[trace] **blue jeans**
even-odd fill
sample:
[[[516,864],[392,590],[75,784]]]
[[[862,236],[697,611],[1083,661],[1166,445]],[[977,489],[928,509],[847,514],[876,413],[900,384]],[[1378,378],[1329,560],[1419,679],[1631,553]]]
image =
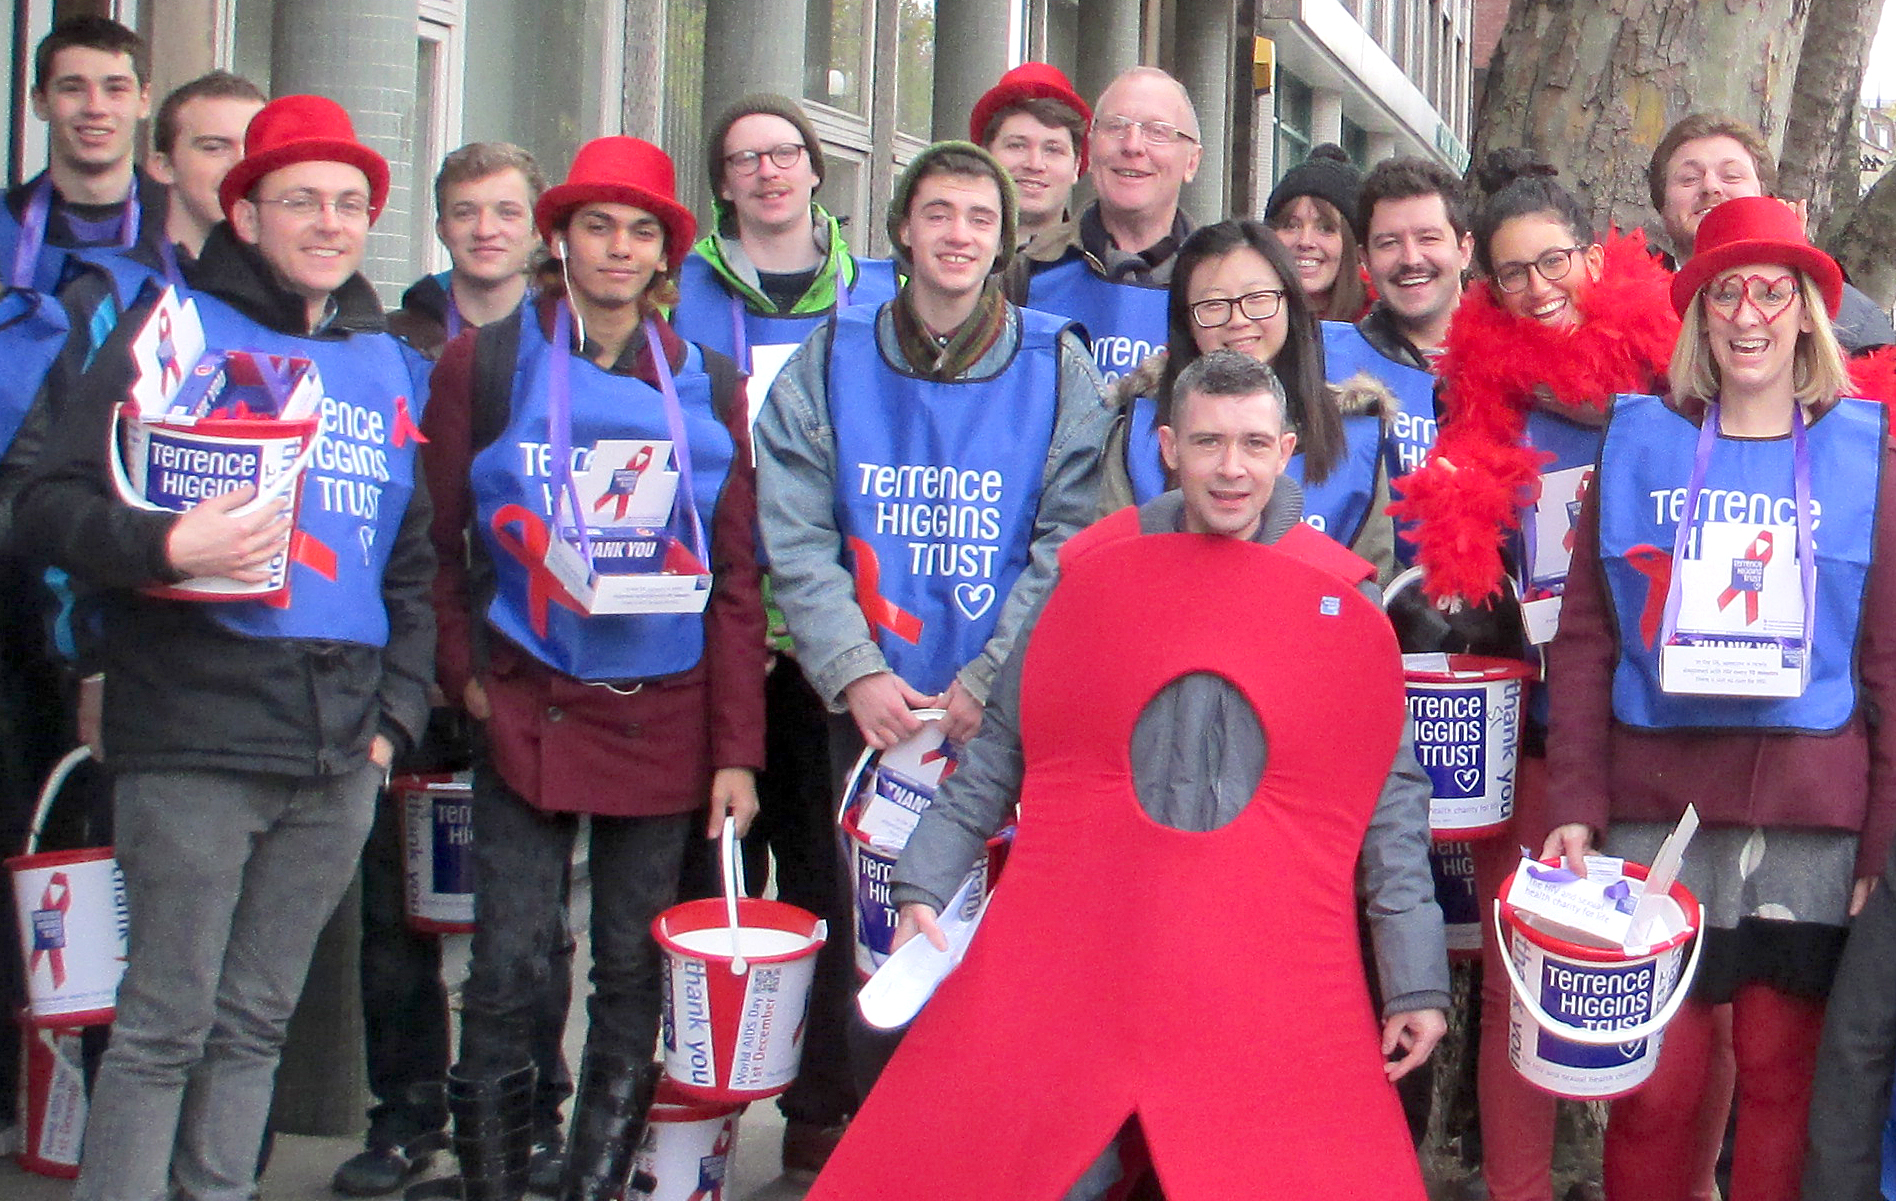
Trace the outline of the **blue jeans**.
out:
[[[551,917],[566,906],[568,872],[580,815],[540,811],[521,799],[484,763],[474,775],[475,932],[468,980],[464,988],[461,1052],[457,1075],[491,1081],[529,1060],[555,948]],[[649,929],[655,916],[675,901],[686,834],[699,820],[694,813],[652,817],[590,817],[592,993],[588,1000],[587,1050],[645,1060],[653,1054],[660,1012],[660,953]]]
[[[221,771],[128,772],[115,785],[115,845],[126,883],[132,953],[118,995],[116,1021],[93,1096],[76,1201],[250,1201],[283,1040],[319,934],[347,890],[372,819],[381,770],[366,762],[346,776],[308,778]]]

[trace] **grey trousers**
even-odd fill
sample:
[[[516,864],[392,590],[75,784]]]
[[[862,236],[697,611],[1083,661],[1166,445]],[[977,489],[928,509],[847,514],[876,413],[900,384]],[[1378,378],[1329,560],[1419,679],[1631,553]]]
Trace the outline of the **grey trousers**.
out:
[[[372,820],[381,771],[366,763],[343,777],[304,778],[236,772],[136,772],[120,775],[115,784],[116,849],[126,880],[131,956],[118,994],[116,1023],[96,1084],[75,1201],[245,1201],[254,1196],[257,1161],[286,1027],[304,983],[317,937],[347,889]]]

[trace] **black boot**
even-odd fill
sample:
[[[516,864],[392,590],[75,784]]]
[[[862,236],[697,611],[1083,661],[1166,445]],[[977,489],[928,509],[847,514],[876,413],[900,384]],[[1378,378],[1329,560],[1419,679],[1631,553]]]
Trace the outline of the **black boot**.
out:
[[[566,1175],[558,1196],[564,1201],[613,1201],[621,1196],[655,1091],[659,1074],[658,1066],[648,1061],[588,1051],[583,1064],[567,1149]]]
[[[447,1079],[447,1103],[453,1122],[452,1143],[459,1169],[458,1177],[421,1182],[407,1190],[407,1201],[444,1197],[470,1201],[519,1201],[524,1196],[533,1141],[532,1109],[534,1069],[530,1064],[502,1076],[477,1079],[465,1077],[450,1069]]]

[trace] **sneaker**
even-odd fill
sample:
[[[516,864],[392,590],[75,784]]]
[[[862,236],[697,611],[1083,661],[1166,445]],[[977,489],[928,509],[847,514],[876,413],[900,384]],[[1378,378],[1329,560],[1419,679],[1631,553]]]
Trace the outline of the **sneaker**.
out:
[[[335,1193],[355,1197],[373,1197],[392,1193],[427,1166],[435,1151],[445,1148],[445,1135],[433,1134],[413,1140],[404,1147],[373,1143],[340,1165],[332,1177],[331,1188]]]
[[[846,1122],[827,1126],[793,1119],[786,1121],[782,1143],[781,1156],[784,1175],[791,1180],[804,1183],[813,1181],[821,1171],[846,1130]]]

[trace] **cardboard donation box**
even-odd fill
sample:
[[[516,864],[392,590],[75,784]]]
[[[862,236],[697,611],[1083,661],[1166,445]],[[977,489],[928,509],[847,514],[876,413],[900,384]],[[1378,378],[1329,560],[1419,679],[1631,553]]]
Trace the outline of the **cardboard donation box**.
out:
[[[240,513],[288,499],[293,533],[289,543],[270,565],[268,580],[246,584],[225,577],[202,577],[148,589],[154,595],[202,601],[258,600],[287,605],[291,563],[300,540],[295,532],[303,482],[320,441],[323,388],[316,366],[308,360],[234,350],[207,349],[195,301],[180,302],[176,290],[168,287],[131,345],[136,373],[129,397],[120,407],[113,448],[108,457],[120,497],[127,504],[153,512],[183,512],[208,499],[251,485],[258,494]]]
[[[681,472],[671,440],[602,440],[592,449],[585,470],[572,473],[570,499],[579,519],[561,513],[558,538],[549,539],[545,562],[569,595],[590,614],[620,614],[702,612],[709,600],[712,582],[704,536],[694,506],[679,502]],[[675,532],[682,525],[691,531],[689,543]]]
[[[1690,553],[1677,559],[1677,613],[1668,617],[1661,653],[1661,685],[1667,693],[1714,696],[1785,698],[1803,695],[1809,676],[1814,583],[1800,569],[1797,527],[1790,523],[1754,526],[1727,522],[1705,522]]]

